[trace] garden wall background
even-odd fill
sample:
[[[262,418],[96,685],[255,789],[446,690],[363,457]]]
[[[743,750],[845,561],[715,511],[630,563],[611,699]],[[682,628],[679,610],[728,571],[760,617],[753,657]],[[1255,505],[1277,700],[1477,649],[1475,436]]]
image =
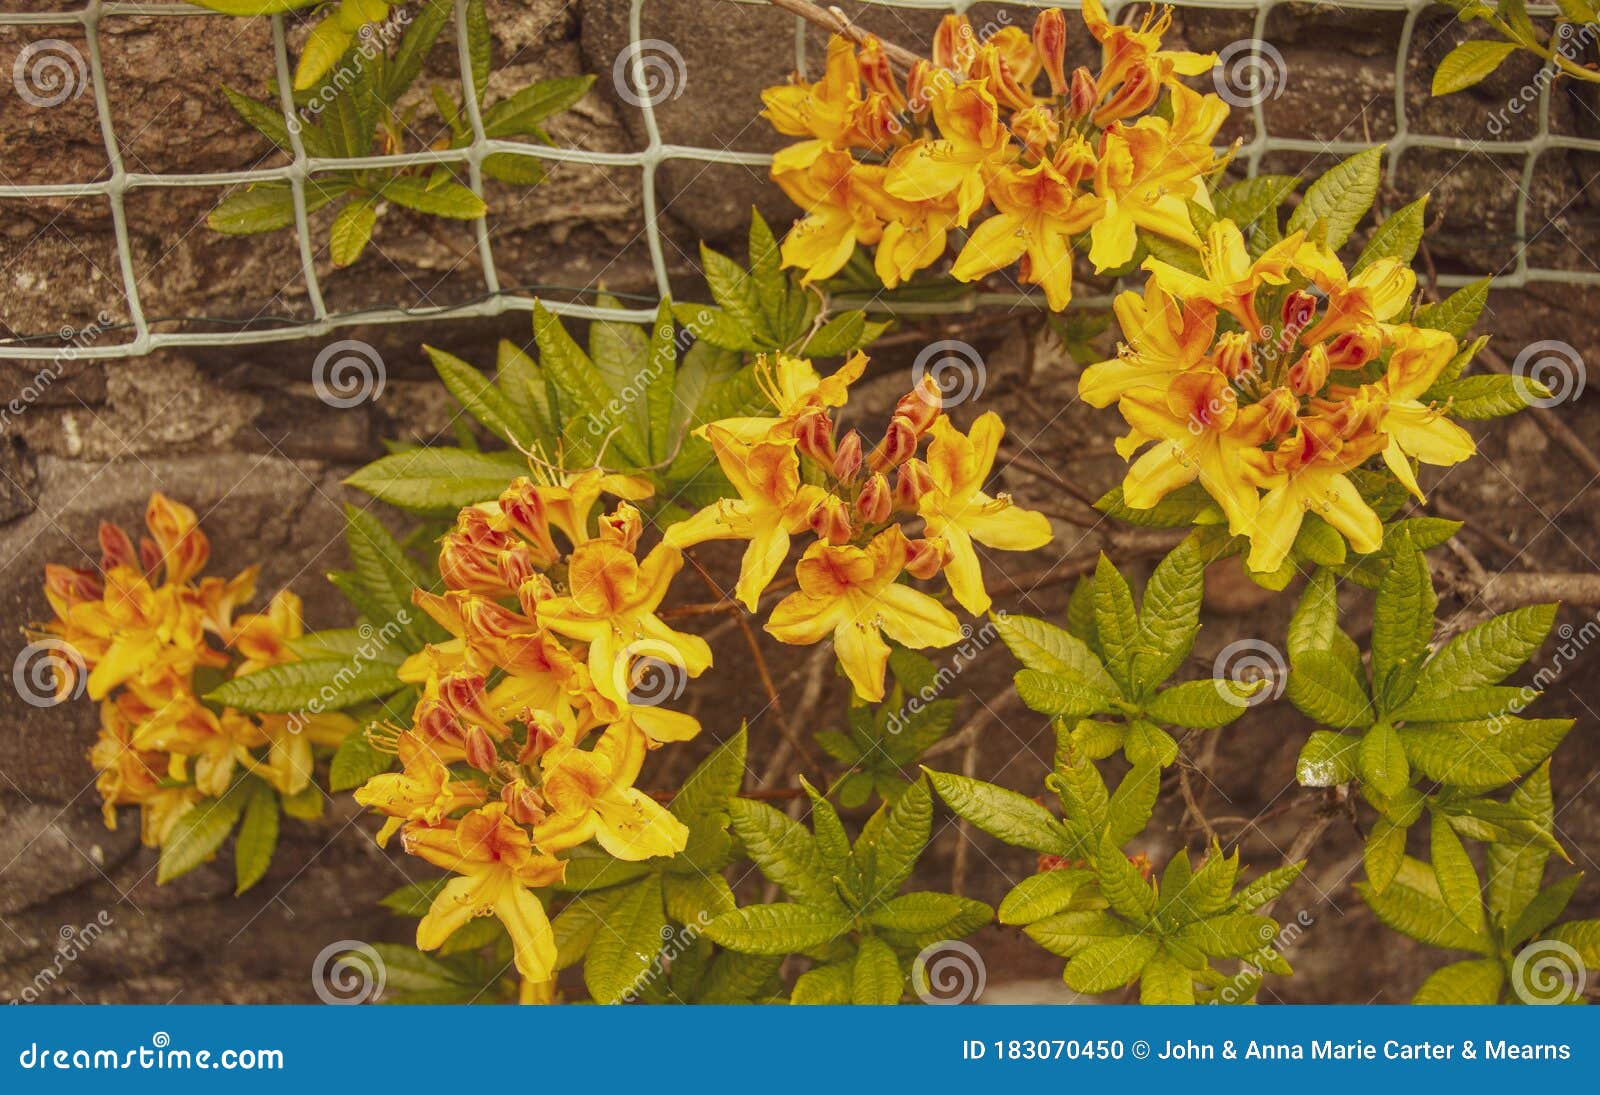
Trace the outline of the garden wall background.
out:
[[[88,566],[101,517],[135,527],[152,488],[194,505],[213,540],[213,572],[263,564],[262,591],[294,587],[316,626],[340,623],[322,573],[340,565],[340,504],[365,502],[339,481],[381,451],[382,437],[424,440],[449,433],[453,410],[418,348],[426,340],[484,364],[499,337],[531,342],[524,312],[491,318],[352,329],[318,339],[104,362],[0,361],[0,568],[5,662],[22,650],[21,625],[48,612],[37,580],[47,560]],[[236,901],[225,864],[159,889],[132,822],[106,832],[85,755],[97,717],[87,702],[38,709],[0,689],[0,998],[12,999],[55,965],[58,941],[93,921],[111,924],[79,959],[45,978],[48,1002],[309,1002],[313,956],[336,939],[403,940],[410,926],[375,903],[422,868],[377,848],[348,795],[334,799],[321,823],[288,826],[266,882]],[[1600,571],[1600,504],[1585,490],[1599,473],[1596,400],[1580,398],[1485,432],[1484,459],[1438,480],[1429,498],[1438,513],[1470,512],[1490,532],[1435,560],[1465,624],[1514,592],[1479,575]],[[129,170],[211,172],[256,164],[271,153],[222,101],[219,83],[264,98],[272,55],[267,21],[116,16],[99,24],[116,130]],[[1096,494],[1117,481],[1112,418],[1073,403],[1078,368],[1029,308],[907,323],[874,356],[874,402],[885,407],[905,388],[910,361],[928,341],[960,337],[985,355],[988,406],[1002,409],[1017,443],[1002,480],[1025,504],[1083,519],[1083,510],[1040,470],[1053,469]],[[1526,247],[1541,265],[1598,270],[1596,158],[1562,150],[1540,157],[1523,241],[1514,226],[1521,157],[1413,150],[1403,159],[1387,209],[1433,190],[1428,260],[1439,273],[1495,273]],[[595,288],[654,299],[636,170],[561,164],[533,191],[489,183],[490,229],[503,279],[576,301]],[[308,314],[293,234],[224,238],[203,224],[224,188],[130,192],[127,205],[139,289],[149,316],[242,318]],[[681,93],[655,106],[664,140],[764,152],[777,145],[758,112],[757,91],[793,67],[793,17],[725,0],[648,0],[643,35],[672,43],[684,60]],[[120,341],[125,312],[108,210],[100,198],[0,200],[0,339],[70,329]],[[1274,135],[1379,142],[1394,132],[1395,54],[1402,14],[1293,4],[1273,9],[1265,38],[1282,54],[1286,83],[1265,109]],[[1313,921],[1289,956],[1300,975],[1271,981],[1265,998],[1354,1002],[1406,1000],[1438,958],[1378,926],[1347,885],[1361,845],[1349,822],[1336,815],[1276,915]],[[624,1],[489,0],[498,91],[558,73],[597,72],[595,90],[554,128],[558,143],[609,152],[644,145],[639,113],[618,98],[611,71],[629,39]],[[1199,749],[1201,804],[1224,836],[1243,832],[1247,861],[1274,866],[1313,816],[1339,808],[1292,786],[1300,737],[1272,715],[1250,715]],[[330,309],[470,301],[485,291],[470,226],[388,211],[362,263],[342,273],[318,262]],[[793,215],[760,168],[670,161],[659,169],[666,254],[675,288],[693,292],[697,240],[735,248],[754,202],[776,223]],[[0,89],[0,183],[92,181],[107,169],[91,95],[37,109]],[[1054,746],[1043,716],[995,702],[1007,686],[1011,660],[998,650],[955,680],[964,719],[994,709],[989,722],[944,763],[1032,792]],[[1599,653],[1580,649],[1544,703],[1579,716],[1557,771],[1557,824],[1575,855],[1600,846]],[[1536,76],[1519,55],[1479,88],[1433,103],[1425,94],[1434,65],[1464,33],[1444,7],[1420,18],[1409,59],[1407,108],[1413,129],[1474,141],[1490,139],[1487,120]],[[1596,290],[1544,284],[1493,293],[1483,325],[1507,360],[1535,341],[1559,340],[1600,362]],[[1146,534],[1061,520],[1056,545],[1022,562],[999,606],[1058,616],[1077,565],[1103,547],[1121,562],[1160,545]],[[946,825],[925,870],[959,873],[972,895],[992,902],[1032,866],[1021,853]],[[345,410],[324,405],[310,385],[313,358],[336,337],[362,339],[381,354],[387,378],[381,397]],[[990,999],[1067,998],[1055,961],[994,926],[975,940],[989,963]],[[1281,635],[1290,600],[1264,601],[1248,584],[1217,573],[1196,663],[1208,665],[1242,618],[1255,634]],[[805,651],[769,649],[790,716],[818,726],[841,721],[846,691]],[[1172,37],[1192,49],[1215,49],[1253,34],[1248,12],[1180,10]],[[841,5],[863,24],[909,46],[923,42],[938,15]],[[747,685],[735,667],[698,695],[710,737],[732,732],[715,713],[741,709]],[[1551,128],[1600,137],[1593,93],[1555,90]],[[770,718],[753,723],[751,787],[789,779]],[[1581,582],[1562,618],[1574,646],[1587,646],[1600,597]],[[30,40],[67,36],[61,27],[0,27],[0,75]],[[454,49],[438,48],[423,80],[455,81]],[[722,664],[738,667],[741,639],[725,627],[712,638]],[[1028,22],[1031,12],[978,4],[973,18]],[[1174,815],[1157,859],[1194,833]],[[1266,169],[1325,168],[1335,157],[1300,156]],[[81,6],[64,0],[29,0],[30,11]]]

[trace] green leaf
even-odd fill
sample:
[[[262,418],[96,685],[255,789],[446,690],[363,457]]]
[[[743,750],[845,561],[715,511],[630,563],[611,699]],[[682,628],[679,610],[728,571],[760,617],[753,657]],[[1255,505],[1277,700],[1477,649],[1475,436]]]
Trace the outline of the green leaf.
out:
[[[599,1003],[616,1003],[637,994],[661,947],[666,921],[660,875],[651,874],[626,889],[607,910],[602,930],[596,933],[587,951],[584,966],[584,981],[592,997]]]
[[[390,769],[395,758],[374,748],[359,727],[346,736],[335,753],[330,765],[329,790],[335,792],[352,790],[365,784],[369,779]]]
[[[542,134],[539,125],[553,115],[568,110],[584,97],[595,80],[593,75],[555,77],[535,82],[493,105],[482,116],[485,133],[490,139]]]
[[[894,938],[890,942],[898,942],[898,938],[958,938],[966,935],[990,921],[994,912],[982,902],[950,894],[918,891],[894,897],[867,915],[868,922]]]
[[[1138,650],[1134,657],[1134,676],[1140,687],[1147,690],[1163,682],[1179,668],[1188,656],[1199,630],[1199,617],[1204,588],[1205,555],[1187,538],[1161,560],[1154,570],[1145,588],[1140,610]]]
[[[265,781],[253,780],[254,786],[244,811],[234,850],[236,881],[235,897],[248,890],[262,878],[269,866],[276,847],[279,829],[279,807],[277,793]]]
[[[1106,830],[1113,842],[1120,845],[1144,830],[1149,823],[1159,791],[1162,764],[1133,760],[1134,766],[1125,776],[1107,803],[1105,810]],[[1092,769],[1093,765],[1085,764],[1086,768]]]
[[[418,882],[409,883],[389,893],[379,901],[380,905],[400,915],[419,919],[427,913],[432,902],[449,879],[444,877]]]
[[[1012,652],[1025,667],[1051,676],[1075,678],[1088,686],[1108,695],[1116,695],[1119,689],[1098,658],[1082,640],[1065,630],[1036,618],[1011,614],[992,615],[997,632]]]
[[[1081,890],[1095,881],[1093,872],[1081,869],[1058,869],[1045,871],[1027,878],[1011,889],[999,906],[998,919],[1003,925],[1026,925],[1066,910]]]
[[[1530,687],[1486,686],[1479,688],[1456,692],[1445,696],[1420,698],[1415,695],[1392,713],[1392,718],[1398,721],[1417,722],[1440,721],[1466,721],[1493,717],[1523,710],[1541,695]]]
[[[1374,824],[1363,849],[1363,861],[1370,884],[1375,892],[1382,893],[1394,879],[1405,858],[1407,827],[1390,822],[1387,818],[1379,818]]]
[[[1412,1003],[1423,1005],[1493,1005],[1499,1002],[1504,983],[1504,972],[1500,962],[1490,959],[1474,959],[1460,962],[1441,968],[1429,976],[1414,996]]]
[[[1448,910],[1468,930],[1476,935],[1484,934],[1484,921],[1480,880],[1464,846],[1445,815],[1434,813],[1431,826],[1431,847],[1433,866],[1442,898]]]
[[[1577,873],[1560,880],[1539,892],[1526,906],[1515,921],[1505,932],[1506,944],[1515,947],[1546,930],[1564,913],[1584,875]]]
[[[898,1003],[904,991],[904,978],[897,958],[889,946],[877,939],[869,937],[862,940],[855,958],[852,979],[851,1003],[859,1005],[890,1005]]]
[[[1463,42],[1450,51],[1440,63],[1432,79],[1431,94],[1436,97],[1447,95],[1474,86],[1491,74],[1517,48],[1514,43],[1478,39]]]
[[[1070,840],[1067,830],[1048,810],[1019,793],[964,776],[925,769],[934,789],[953,812],[978,828],[1009,844],[1044,854],[1060,854],[1068,849]]]
[[[420,176],[407,175],[390,178],[379,184],[379,192],[385,198],[407,208],[426,214],[450,219],[473,220],[484,216],[488,209],[482,198],[468,188],[446,178],[425,179]]]
[[[207,226],[225,235],[248,235],[278,230],[295,225],[295,213],[291,185],[283,182],[263,182],[233,193],[222,200],[207,216]],[[312,213],[328,204],[344,190],[343,185],[336,188],[308,184],[305,191],[307,214]]]
[[[1157,941],[1139,935],[1093,942],[1073,956],[1064,970],[1065,983],[1075,991],[1088,995],[1104,993],[1126,985],[1136,979],[1158,950]]]
[[[1244,886],[1234,895],[1228,907],[1234,910],[1250,911],[1258,908],[1275,899],[1288,889],[1304,870],[1305,862],[1301,861],[1279,867],[1265,873]]]
[[[1116,709],[1117,697],[1080,681],[1075,677],[1057,676],[1030,669],[1017,671],[1014,679],[1018,695],[1029,708],[1042,713],[1073,720],[1091,715],[1109,713]]]
[[[920,778],[894,800],[882,807],[866,825],[851,855],[869,891],[860,895],[866,908],[894,895],[910,875],[929,838],[931,830],[932,800],[926,781]]]
[[[1098,560],[1092,586],[1092,605],[1099,648],[1106,668],[1126,695],[1133,695],[1136,689],[1133,673],[1133,659],[1139,648],[1139,624],[1129,584],[1102,552]]]
[[[455,448],[421,448],[389,455],[363,467],[346,479],[346,484],[398,508],[416,513],[453,517],[461,508],[497,498],[516,477],[527,473],[527,460],[519,453],[478,453]]]
[[[1272,919],[1263,916],[1241,913],[1227,913],[1188,924],[1178,934],[1177,939],[1210,957],[1243,957],[1254,953],[1271,944],[1278,928]]]
[[[205,698],[212,703],[251,712],[282,713],[337,711],[394,691],[402,686],[392,665],[376,662],[355,665],[343,659],[319,659],[270,666],[228,681],[209,692]]]
[[[1470,334],[1487,302],[1491,279],[1484,278],[1460,288],[1443,300],[1417,308],[1413,320],[1415,325],[1431,329],[1447,331],[1462,340]]]
[[[1145,925],[1155,914],[1158,904],[1156,891],[1108,834],[1102,840],[1093,862],[1099,875],[1101,892],[1116,913],[1137,925]]]
[[[1256,681],[1245,685],[1222,679],[1205,679],[1179,684],[1163,690],[1145,704],[1144,712],[1147,717],[1157,722],[1195,729],[1214,729],[1227,725],[1241,716],[1248,707],[1247,699],[1257,691],[1268,686],[1267,681]]]
[[[774,340],[757,301],[755,284],[751,274],[730,259],[702,243],[700,252],[705,279],[714,299],[725,313],[762,345],[774,345]]]
[[[384,976],[385,991],[399,993],[424,992],[458,988],[466,984],[456,966],[419,951],[411,944],[376,943],[370,946],[377,954]],[[369,972],[366,956],[359,950],[353,950],[347,957],[343,958],[332,968],[336,971],[343,965],[353,972],[361,971]]]
[[[1137,766],[1158,769],[1168,767],[1176,761],[1179,753],[1178,743],[1170,734],[1145,719],[1137,719],[1127,726],[1123,740],[1122,747],[1129,761]]]
[[[1533,656],[1540,648],[1554,623],[1557,604],[1541,604],[1517,609],[1486,621],[1457,635],[1444,644],[1424,666],[1415,684],[1412,702],[1444,698],[1462,691],[1498,684]]]
[[[1348,782],[1357,776],[1359,768],[1358,761],[1362,738],[1351,735],[1318,730],[1311,733],[1296,762],[1296,780],[1303,787],[1330,787]]]
[[[806,342],[803,348],[805,356],[817,358],[842,357],[876,340],[890,326],[888,322],[867,321],[865,311],[854,310],[840,313],[826,321]]]
[[[686,821],[728,811],[730,802],[737,794],[743,782],[748,739],[747,728],[742,725],[737,733],[717,746],[684,780],[669,805],[670,812],[681,820]]]
[[[618,860],[596,848],[580,846],[566,860],[565,877],[553,886],[557,891],[583,893],[623,885],[642,877],[653,869],[649,862],[635,862]]]
[[[1508,416],[1530,407],[1529,397],[1547,400],[1552,394],[1536,377],[1486,373],[1466,377],[1446,383],[1438,383],[1428,391],[1429,398],[1448,403],[1450,416],[1464,420],[1483,420]]]
[[[179,816],[161,847],[157,873],[157,884],[166,883],[190,871],[211,859],[237,822],[257,780],[238,780],[219,797],[202,799]]]
[[[1108,940],[1122,940],[1134,934],[1134,928],[1101,909],[1066,911],[1025,926],[1025,934],[1045,950],[1062,957],[1071,957],[1096,943]]]
[[[1287,695],[1296,708],[1309,717],[1331,726],[1343,729],[1352,729],[1369,725],[1376,715],[1361,681],[1353,675],[1348,663],[1331,652],[1320,650],[1305,650],[1295,657],[1287,685]]]
[[[769,805],[745,799],[732,799],[729,805],[732,826],[749,856],[767,879],[778,884],[792,899],[805,904],[831,910],[841,908],[836,891],[824,867],[820,851],[811,834],[800,824]],[[750,953],[779,953],[762,951]]]
[[[1563,943],[1577,951],[1585,966],[1591,969],[1600,970],[1600,918],[1563,923],[1546,932],[1545,938]]]
[[[289,150],[292,146],[285,118],[277,106],[259,102],[224,85],[221,90],[240,117],[280,148]]]
[[[1329,170],[1309,186],[1303,199],[1291,215],[1287,225],[1290,232],[1309,228],[1318,223],[1326,226],[1326,244],[1330,250],[1337,251],[1349,237],[1373,204],[1379,187],[1383,148],[1377,147],[1357,153]]]
[[[806,905],[782,903],[746,906],[719,917],[706,927],[705,934],[714,943],[744,953],[775,956],[807,951],[843,937],[851,928],[847,914]]]
[[[1410,783],[1411,776],[1405,749],[1395,728],[1389,722],[1379,722],[1370,729],[1362,739],[1358,755],[1358,766],[1362,779],[1377,789],[1382,794],[1390,797],[1400,794]]]
[[[1386,709],[1403,703],[1413,690],[1406,683],[1421,665],[1433,632],[1437,602],[1427,562],[1422,553],[1414,549],[1397,551],[1380,584],[1374,611],[1372,642],[1373,688]]]
[[[1351,274],[1356,274],[1380,259],[1391,258],[1409,266],[1419,247],[1422,238],[1428,194],[1402,207],[1384,219],[1374,232],[1351,269]]]
[[[447,390],[473,418],[513,448],[527,450],[533,441],[532,430],[509,399],[481,372],[455,356],[424,343],[423,348]]]
[[[1367,883],[1356,883],[1355,888],[1383,924],[1410,937],[1433,946],[1489,954],[1493,948],[1489,941],[1471,932],[1447,909],[1439,895],[1432,869],[1407,857],[1393,883],[1380,892]]]
[[[330,229],[329,246],[330,256],[335,268],[344,268],[354,264],[360,257],[370,240],[377,220],[378,210],[376,203],[369,198],[349,202],[340,209]]]
[[[1163,951],[1153,956],[1143,967],[1140,980],[1140,1003],[1148,1005],[1189,1005],[1195,1002],[1193,973],[1181,963]]]
[[[536,304],[533,313],[533,323],[542,369],[557,393],[561,416],[567,427],[569,440],[573,439],[573,427],[582,424],[586,434],[578,440],[592,442],[609,435],[620,454],[635,467],[649,465],[648,441],[640,432],[633,416],[613,414],[611,407],[617,398],[599,370],[568,333],[557,317],[541,304]]]

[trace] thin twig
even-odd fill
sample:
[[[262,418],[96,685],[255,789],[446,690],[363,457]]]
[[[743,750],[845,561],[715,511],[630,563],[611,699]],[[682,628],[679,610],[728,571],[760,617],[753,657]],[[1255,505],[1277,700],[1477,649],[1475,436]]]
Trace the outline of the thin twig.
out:
[[[856,27],[838,7],[823,8],[806,0],[768,0],[773,6],[790,12],[823,29],[847,38],[858,45],[863,45],[870,38],[877,37],[885,55],[890,61],[908,71],[921,58],[913,52]]]

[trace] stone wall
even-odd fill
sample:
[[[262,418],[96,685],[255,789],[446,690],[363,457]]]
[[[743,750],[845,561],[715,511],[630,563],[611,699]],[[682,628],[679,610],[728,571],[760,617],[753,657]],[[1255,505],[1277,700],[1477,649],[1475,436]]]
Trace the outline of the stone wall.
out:
[[[150,490],[161,489],[204,514],[216,573],[261,562],[263,589],[295,588],[317,626],[345,622],[321,575],[340,564],[340,503],[361,500],[339,482],[392,437],[427,440],[448,431],[452,411],[417,350],[424,340],[486,362],[497,338],[527,339],[525,315],[349,331],[382,353],[389,379],[380,400],[336,411],[314,397],[310,364],[327,339],[69,366],[40,386],[48,361],[0,364],[0,392],[25,404],[0,433],[0,610],[7,660],[21,648],[20,625],[47,612],[37,579],[46,560],[88,565],[101,517],[135,526]],[[55,963],[57,939],[105,913],[112,924],[83,956],[46,982],[49,1001],[308,1001],[312,956],[335,939],[404,939],[405,924],[375,907],[377,897],[423,871],[418,862],[380,851],[346,795],[318,823],[287,823],[277,859],[261,886],[234,900],[226,862],[157,889],[153,853],[139,847],[130,816],[115,833],[103,829],[85,755],[96,717],[89,703],[33,709],[2,689],[0,713],[0,997],[13,998]],[[270,45],[261,21],[119,17],[102,22],[102,43],[121,152],[131,171],[213,171],[271,161],[272,152],[220,102],[219,82],[265,97]],[[503,282],[653,293],[643,236],[639,170],[559,165],[536,191],[490,184],[491,227]],[[233,240],[203,226],[223,188],[131,192],[128,209],[139,290],[152,317],[308,315],[292,233]],[[1072,404],[1076,365],[1027,316],[932,321],[898,331],[875,361],[871,399],[886,407],[903,388],[910,357],[929,339],[961,336],[984,350],[991,372],[986,405],[1000,410],[1034,458],[1097,490],[1117,480],[1110,416]],[[1484,428],[1484,459],[1436,485],[1433,501],[1470,515],[1493,535],[1467,544],[1492,569],[1590,571],[1600,509],[1583,490],[1590,475],[1534,419]],[[769,151],[774,138],[755,117],[757,89],[793,65],[792,21],[764,8],[715,0],[649,0],[643,33],[673,43],[685,60],[683,93],[658,108],[664,141]],[[1268,27],[1290,79],[1266,113],[1278,135],[1380,141],[1394,135],[1396,15],[1277,8]],[[98,199],[0,201],[0,329],[25,335],[127,320],[106,206]],[[606,152],[641,148],[646,139],[636,112],[617,97],[609,75],[626,40],[626,3],[490,0],[497,66],[490,97],[544,75],[598,72],[595,92],[553,128],[557,141]],[[1292,959],[1302,976],[1272,987],[1285,1000],[1404,1000],[1439,958],[1378,927],[1349,888],[1359,840],[1341,820],[1279,913],[1309,909],[1318,923]],[[1516,257],[1513,205],[1521,163],[1476,152],[1408,155],[1388,206],[1430,189],[1442,218],[1428,238],[1428,259],[1439,272],[1499,270]],[[387,211],[372,251],[349,272],[318,262],[330,308],[463,301],[484,291],[468,228]],[[1249,861],[1271,867],[1310,812],[1291,783],[1299,737],[1273,716],[1253,716],[1219,735],[1201,793],[1211,816],[1248,818],[1276,804],[1295,807],[1242,834]],[[792,214],[758,170],[674,160],[659,170],[667,258],[675,286],[690,288],[698,239],[734,247],[754,203],[778,222]],[[0,114],[0,170],[11,183],[94,180],[107,168],[89,96],[44,111],[8,100]],[[1535,261],[1590,270],[1599,251],[1589,157],[1550,152],[1531,181],[1528,229]],[[1423,18],[1407,77],[1413,129],[1480,140],[1488,117],[1533,76],[1515,60],[1481,90],[1430,103],[1425,82],[1459,32],[1442,9]],[[1581,715],[1557,765],[1561,826],[1580,868],[1600,849],[1594,673],[1567,672],[1546,706]],[[1507,356],[1538,339],[1562,339],[1597,361],[1596,294],[1546,286],[1495,294],[1485,324]],[[1035,794],[1052,746],[1045,720],[1010,707],[967,761],[979,773]],[[1288,601],[1265,601],[1218,575],[1197,665],[1238,634],[1281,635]],[[1059,961],[993,928],[981,940],[996,995],[1059,994]],[[1028,858],[979,836],[963,876],[970,892],[991,901],[1032,868]],[[1102,548],[1130,558],[1138,538],[1061,523],[1057,546],[1017,563],[1023,573]],[[1212,49],[1251,33],[1244,15],[1180,12],[1174,39]],[[964,717],[1004,689],[1010,660],[999,651],[959,679]],[[866,24],[909,46],[922,41],[935,16],[844,4]],[[732,731],[719,714],[744,707],[745,683],[733,672],[695,695],[712,737]],[[786,703],[799,704],[809,679],[805,657],[768,644]],[[1593,100],[1559,91],[1553,116],[1560,131],[1595,135]],[[1059,615],[1068,586],[1055,584],[999,597],[1010,610]],[[1003,482],[1026,503],[1068,508],[1047,483],[1012,467]],[[1159,860],[1193,834],[1171,810],[1151,832],[1149,849]],[[927,869],[930,885],[946,883],[963,837],[946,826]],[[0,71],[43,29],[0,28]],[[1556,411],[1584,439],[1599,425],[1592,399]],[[740,637],[723,627],[713,641],[722,664],[741,664]],[[818,720],[837,721],[845,691],[828,679]],[[449,80],[455,53],[441,45],[426,78]],[[752,727],[758,756],[777,748],[775,726]],[[1027,19],[1026,12],[981,5],[974,20]],[[1593,886],[1579,900],[1593,915]]]

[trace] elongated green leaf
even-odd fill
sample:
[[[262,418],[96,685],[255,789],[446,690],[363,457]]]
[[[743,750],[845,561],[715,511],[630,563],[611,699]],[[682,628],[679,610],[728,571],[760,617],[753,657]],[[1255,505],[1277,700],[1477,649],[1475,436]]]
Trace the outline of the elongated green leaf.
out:
[[[379,190],[383,197],[407,208],[430,215],[451,219],[472,220],[484,216],[488,210],[482,198],[466,187],[448,179],[425,179],[419,176],[406,175],[391,178],[380,183]]]
[[[264,781],[255,780],[245,807],[234,850],[236,882],[235,896],[241,894],[256,884],[264,875],[269,866],[277,844],[279,828],[279,809],[277,793]]]
[[[1012,614],[993,617],[998,634],[1026,668],[1051,676],[1076,678],[1086,685],[1108,695],[1116,695],[1119,689],[1098,658],[1083,641],[1066,630],[1036,618]]]
[[[1413,321],[1417,326],[1446,331],[1463,340],[1469,335],[1487,302],[1491,278],[1484,278],[1458,289],[1444,300],[1417,308]]]
[[[1359,152],[1332,168],[1309,186],[1303,199],[1288,220],[1288,231],[1308,229],[1319,223],[1326,227],[1326,244],[1332,250],[1339,250],[1374,203],[1379,185],[1383,149],[1379,147]]]
[[[1427,1005],[1492,1005],[1499,1002],[1504,983],[1504,971],[1498,960],[1474,959],[1460,962],[1441,968],[1429,976],[1413,998],[1412,1003]]]
[[[1327,650],[1306,650],[1295,658],[1287,687],[1287,695],[1296,708],[1311,718],[1336,728],[1352,729],[1369,725],[1376,715],[1360,680],[1353,676],[1347,663]]]
[[[1384,219],[1361,252],[1351,270],[1352,274],[1358,273],[1380,259],[1393,258],[1406,265],[1410,264],[1418,249],[1422,238],[1428,195],[1424,196],[1402,207]]]
[[[1245,685],[1221,678],[1185,682],[1165,689],[1144,705],[1146,717],[1158,722],[1195,729],[1212,729],[1224,726],[1236,720],[1248,707],[1248,697],[1268,685],[1266,681],[1258,681]]]
[[[840,909],[838,896],[823,864],[821,853],[812,836],[804,827],[770,805],[745,799],[734,799],[729,802],[731,823],[747,853],[768,879],[776,883],[794,900],[823,909]]]
[[[1103,552],[1099,557],[1092,585],[1092,602],[1099,649],[1106,667],[1126,695],[1134,695],[1133,659],[1139,648],[1139,624],[1130,587]]]
[[[1464,42],[1456,46],[1440,63],[1432,79],[1431,94],[1436,97],[1451,94],[1476,85],[1492,73],[1518,47],[1513,43],[1478,39]]]
[[[1132,982],[1157,952],[1159,946],[1153,939],[1142,936],[1130,936],[1122,938],[1097,941],[1078,952],[1068,963],[1064,971],[1064,980],[1074,991],[1090,995],[1108,992]]]
[[[1109,713],[1115,709],[1117,697],[1082,682],[1076,677],[1057,676],[1025,668],[1015,674],[1015,683],[1018,694],[1027,706],[1042,713],[1074,720],[1097,714]]]
[[[706,936],[719,945],[744,953],[774,956],[802,952],[836,940],[850,930],[850,919],[842,912],[832,912],[808,905],[788,904],[770,904],[743,907],[717,918],[705,930]]]
[[[473,418],[512,447],[525,450],[530,447],[534,436],[531,424],[525,421],[511,402],[483,373],[455,356],[424,343],[423,348],[447,390]]]
[[[1064,826],[1048,810],[1019,793],[964,776],[927,770],[933,788],[952,811],[975,826],[1007,843],[1045,854],[1060,854],[1069,848],[1069,836]]]
[[[255,780],[238,780],[220,797],[202,799],[178,818],[161,846],[157,872],[157,884],[170,881],[194,869],[211,858],[232,830],[253,791]]]
[[[414,513],[454,516],[461,508],[497,498],[515,477],[527,473],[527,460],[518,453],[480,453],[452,448],[424,448],[388,455],[360,469],[344,482],[384,502]]]
[[[592,997],[599,1003],[622,1002],[638,994],[661,947],[666,920],[660,876],[653,874],[627,888],[608,909],[602,929],[596,933],[587,951],[584,966],[584,981]]]
[[[1083,888],[1094,881],[1094,873],[1083,869],[1062,869],[1045,871],[1025,879],[1014,887],[1001,902],[997,916],[1001,923],[1011,925],[1025,925],[1065,911]]]
[[[245,711],[275,713],[338,711],[396,690],[402,686],[392,665],[376,662],[357,665],[343,659],[318,659],[270,666],[225,682],[206,695],[207,701]]]
[[[1358,758],[1362,739],[1358,736],[1315,730],[1302,748],[1296,763],[1296,777],[1300,785],[1310,787],[1329,787],[1350,781],[1358,775]]]

